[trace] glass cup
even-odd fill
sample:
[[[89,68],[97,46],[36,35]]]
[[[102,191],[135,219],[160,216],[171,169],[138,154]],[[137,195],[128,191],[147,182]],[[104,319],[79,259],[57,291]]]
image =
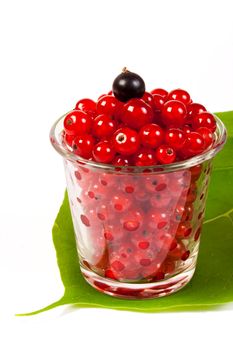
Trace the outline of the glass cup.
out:
[[[226,140],[226,130],[222,122],[216,117],[217,125],[214,144],[210,149],[202,154],[187,160],[172,164],[146,167],[129,166],[125,167],[98,163],[84,159],[73,154],[63,142],[62,135],[64,115],[53,125],[50,134],[51,144],[62,155],[64,162],[68,195],[76,239],[81,271],[87,282],[96,289],[109,295],[122,298],[135,299],[153,298],[168,295],[179,290],[189,282],[193,275],[195,270],[199,248],[200,236],[205,210],[205,205],[213,158],[222,148]]]

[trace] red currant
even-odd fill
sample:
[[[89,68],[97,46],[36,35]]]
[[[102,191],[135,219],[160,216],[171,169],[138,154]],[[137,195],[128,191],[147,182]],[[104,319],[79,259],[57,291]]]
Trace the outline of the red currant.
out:
[[[114,158],[115,154],[115,152],[110,142],[106,141],[101,141],[95,145],[92,152],[95,161],[102,163],[111,163]]]
[[[161,88],[157,88],[151,91],[151,93],[152,95],[157,94],[162,96],[165,97],[168,95],[168,92],[165,90]]]
[[[147,124],[141,128],[139,134],[142,145],[146,147],[156,148],[157,147],[162,143],[164,136],[164,132],[160,126],[156,124]]]
[[[67,114],[64,120],[64,129],[67,134],[72,135],[82,135],[90,132],[92,124],[92,120],[91,116],[81,111],[77,110],[73,110],[73,111]]]
[[[180,89],[175,89],[170,92],[166,98],[168,102],[170,100],[175,100],[183,102],[186,105],[190,103],[190,96],[188,92],[184,90]]]
[[[172,129],[168,129],[165,133],[165,141],[167,144],[168,145],[174,149],[177,150],[183,147],[184,143],[185,143],[186,137],[185,132],[180,129],[174,128],[170,128]]]
[[[84,99],[82,99],[77,102],[76,105],[75,109],[78,110],[80,110],[86,113],[92,115],[90,116],[95,116],[96,112],[96,104],[93,100],[86,98]]]
[[[155,154],[156,158],[160,164],[169,164],[174,162],[176,158],[176,154],[174,149],[168,145],[164,144],[164,145],[159,146],[156,150]]]
[[[145,92],[142,98],[140,98],[153,108],[154,107],[154,103],[152,94],[148,92]]]
[[[201,127],[206,127],[212,131],[213,133],[216,129],[216,121],[213,115],[214,114],[212,114],[208,112],[202,112],[193,118],[192,122],[192,126],[194,130],[195,130]]]
[[[153,94],[154,110],[156,112],[161,112],[162,109],[165,102],[165,98],[161,95],[157,94]]]
[[[92,156],[92,152],[95,142],[94,138],[91,135],[87,134],[83,134],[85,135],[80,135],[76,136],[72,144],[72,147],[75,154],[87,159],[91,157]]]
[[[206,149],[213,144],[214,138],[212,131],[206,127],[201,127],[196,130],[196,132],[197,132],[203,137],[205,145],[205,149]]]
[[[205,144],[202,135],[201,135],[197,132],[190,132],[187,137],[184,147],[184,151],[187,150],[187,154],[196,155],[202,152],[204,149]]]
[[[165,103],[162,110],[162,120],[165,125],[169,127],[175,126],[176,127],[182,127],[185,122],[185,118],[187,114],[187,110],[185,105],[182,102],[174,100],[172,100],[165,102]]]
[[[192,103],[187,106],[188,115],[189,117],[193,117],[201,113],[202,112],[206,111],[206,108],[202,105],[198,103]]]
[[[106,95],[102,97],[97,101],[97,113],[98,115],[103,114],[110,115],[108,116],[113,116],[118,104],[118,102],[114,96],[108,95]]]
[[[131,129],[127,127],[125,127],[118,129],[114,134],[112,140],[113,145],[116,151],[122,155],[128,156],[134,154],[138,149],[140,144],[139,137],[136,131]]]
[[[121,119],[124,124],[134,129],[139,129],[146,124],[152,122],[153,116],[153,111],[151,107],[146,102],[141,99],[132,99],[122,107],[122,110]]]
[[[107,138],[111,136],[114,132],[116,128],[116,123],[110,116],[102,114],[96,117],[93,122],[92,131],[94,135],[95,136],[100,139],[103,138]]]
[[[134,156],[134,165],[139,166],[151,166],[156,164],[156,160],[155,156],[154,151],[149,149],[143,148],[142,148],[138,150]]]

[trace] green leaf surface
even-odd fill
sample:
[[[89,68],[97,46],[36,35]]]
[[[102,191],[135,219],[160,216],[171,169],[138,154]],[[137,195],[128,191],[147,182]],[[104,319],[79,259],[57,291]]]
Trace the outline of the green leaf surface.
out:
[[[20,315],[31,315],[48,310],[60,305],[72,304],[78,307],[94,307],[146,312],[152,312],[209,309],[225,303],[233,301],[233,112],[216,113],[222,119],[226,126],[228,131],[228,141],[222,152],[218,154],[214,162],[214,169],[212,174],[207,203],[206,217],[203,228],[197,267],[194,276],[187,286],[175,294],[161,298],[149,300],[127,300],[119,299],[105,295],[97,291],[87,284],[83,278],[80,271],[72,222],[67,195],[67,192],[52,230],[54,246],[56,250],[58,266],[65,289],[63,297],[56,302],[40,310]]]

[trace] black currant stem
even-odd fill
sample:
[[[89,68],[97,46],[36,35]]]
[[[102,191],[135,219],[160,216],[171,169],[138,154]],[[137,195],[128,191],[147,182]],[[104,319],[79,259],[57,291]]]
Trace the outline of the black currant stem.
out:
[[[122,70],[122,73],[128,73],[130,71],[126,68],[128,67],[124,67]]]

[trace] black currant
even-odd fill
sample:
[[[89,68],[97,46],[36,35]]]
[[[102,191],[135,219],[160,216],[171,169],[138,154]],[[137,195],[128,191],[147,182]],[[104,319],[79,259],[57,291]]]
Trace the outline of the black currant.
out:
[[[140,98],[144,95],[145,89],[145,84],[142,78],[137,74],[129,71],[125,68],[124,68],[122,73],[116,77],[113,83],[112,90],[114,95],[119,101],[124,102],[128,101],[132,98]]]

